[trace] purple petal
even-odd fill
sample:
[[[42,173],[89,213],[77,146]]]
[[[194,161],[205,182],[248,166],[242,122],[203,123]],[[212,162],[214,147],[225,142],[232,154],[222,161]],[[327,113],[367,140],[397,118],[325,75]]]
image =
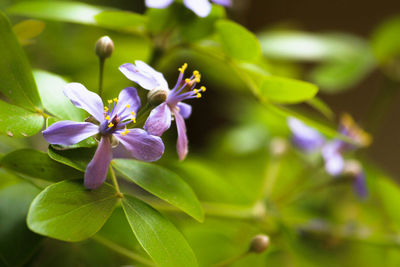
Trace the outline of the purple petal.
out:
[[[165,8],[169,6],[173,1],[174,0],[146,0],[145,3],[146,6],[150,8]]]
[[[185,119],[189,118],[192,112],[192,106],[188,104],[181,102],[180,101],[177,105],[177,106],[179,109],[180,113],[184,119]]]
[[[99,95],[86,89],[82,84],[78,83],[70,83],[64,86],[64,93],[76,107],[81,108],[85,110],[95,118],[100,123],[104,121],[104,108],[103,103]]]
[[[353,185],[354,189],[354,190],[360,198],[364,198],[367,197],[368,193],[368,191],[365,178],[365,174],[362,170],[360,173],[356,175],[355,180]]]
[[[344,166],[344,161],[342,155],[341,155],[339,150],[340,146],[340,142],[333,141],[333,142],[326,144],[322,149],[322,155],[325,161],[325,168],[327,172],[333,176],[336,176],[342,173]]]
[[[232,6],[232,1],[230,0],[211,0],[213,3],[224,6],[230,6],[228,7]]]
[[[153,135],[160,136],[167,130],[168,130],[171,124],[171,112],[169,106],[165,103],[163,103],[158,106],[152,110],[148,118],[145,123],[144,128],[147,132]]]
[[[154,161],[160,159],[164,151],[164,145],[160,137],[152,135],[141,129],[135,128],[130,130],[130,132],[124,136],[118,133],[114,135],[125,147],[131,154],[135,158],[140,160],[149,162]]]
[[[77,143],[85,139],[98,133],[99,131],[99,126],[88,122],[61,121],[53,124],[42,132],[44,137],[49,144],[68,145],[72,145]]]
[[[210,4],[208,0],[185,0],[183,1],[186,7],[190,9],[197,15],[200,17],[204,17],[208,16],[211,11],[211,9],[212,5]]]
[[[129,79],[137,83],[145,89],[150,90],[155,88],[159,88],[169,90],[168,85],[163,75],[152,68],[145,63],[140,60],[135,61],[136,67],[134,64],[128,63],[121,65],[118,69]]]
[[[293,135],[293,141],[295,145],[304,150],[309,151],[315,150],[321,148],[325,141],[324,137],[320,133],[314,129],[306,125],[301,121],[292,117],[290,117],[287,122],[290,129]]]
[[[184,160],[188,152],[188,141],[186,131],[186,127],[185,122],[183,118],[179,112],[174,112],[175,118],[178,134],[177,144],[176,146],[179,157],[180,160]]]
[[[112,147],[110,143],[110,138],[106,137],[102,137],[93,158],[88,165],[85,172],[84,180],[84,184],[86,188],[91,189],[95,189],[101,186],[104,182],[106,178],[109,165],[112,159]]]
[[[129,116],[132,111],[134,111],[136,115],[141,105],[140,99],[135,88],[131,87],[130,87],[123,89],[120,93],[118,98],[118,102],[113,112],[112,118],[114,114],[118,114],[120,117]],[[128,106],[129,104],[129,108],[125,108]]]

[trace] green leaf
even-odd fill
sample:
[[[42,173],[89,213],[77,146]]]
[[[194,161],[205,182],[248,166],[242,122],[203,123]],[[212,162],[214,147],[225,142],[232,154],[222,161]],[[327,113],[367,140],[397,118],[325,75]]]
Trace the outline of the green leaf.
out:
[[[220,39],[220,41],[227,55],[233,58],[240,60],[252,61],[258,59],[261,55],[261,48],[258,40],[255,35],[242,26],[234,22],[226,20],[221,20],[216,23],[216,29]]]
[[[304,101],[310,99],[314,97],[318,91],[318,87],[313,84],[301,81],[288,78],[273,76],[266,76],[261,84],[260,89],[260,93],[261,97],[267,100],[278,103],[296,103]]]
[[[88,25],[92,25],[114,30],[129,32],[135,32],[140,33],[144,31],[146,23],[146,19],[144,16],[130,12],[120,11],[106,7],[90,5],[84,3],[61,1],[26,1],[15,4],[8,9],[8,12],[12,14],[20,15],[37,18],[44,19]]]
[[[45,153],[41,151],[30,149],[20,149],[7,154],[2,158],[0,162],[1,166],[7,169],[15,172],[35,178],[37,178],[55,182],[67,179],[83,179],[83,173],[65,165],[59,163],[53,160]]]
[[[19,41],[21,45],[27,45],[33,43],[32,39],[36,37],[40,34],[41,34],[45,27],[45,23],[42,22],[37,20],[25,20],[13,26],[13,30]]]
[[[7,266],[22,266],[32,255],[39,245],[42,238],[28,230],[26,223],[26,215],[29,205],[35,196],[39,193],[38,189],[31,185],[26,183],[19,183],[4,187],[0,191],[0,266],[2,262]]]
[[[374,54],[377,59],[380,63],[387,63],[394,58],[400,54],[400,16],[395,16],[385,21],[377,28],[373,34],[371,42]]]
[[[65,241],[74,242],[80,241],[90,237],[100,230],[112,212],[119,199],[114,188],[107,184],[105,184],[97,190],[89,190],[84,187],[82,181],[64,181],[49,186],[45,189],[33,200],[28,213],[27,222],[30,229],[36,233]]]
[[[196,258],[192,250],[183,236],[175,227],[172,223],[163,216],[156,210],[142,201],[130,196],[126,195],[122,201],[122,205],[129,223],[136,237],[141,245],[145,250],[159,266],[166,267],[191,267],[198,266]]]
[[[33,113],[17,106],[12,105],[0,100],[0,134],[5,135],[12,137],[25,137],[34,135],[42,129],[44,122],[44,118],[38,113]],[[0,76],[3,74],[0,70]]]
[[[147,191],[177,207],[199,221],[204,221],[204,212],[195,194],[188,184],[181,179],[178,175],[162,167],[153,164],[127,159],[116,159],[112,161],[112,166],[116,168],[122,175],[135,183]]]
[[[95,152],[95,148],[77,148],[65,150],[58,150],[51,146],[49,146],[48,153],[49,157],[54,160],[63,164],[64,164],[81,171],[85,171],[87,165],[93,157]]]
[[[44,107],[47,111],[61,119],[77,121],[82,121],[86,118],[86,113],[85,111],[74,106],[69,99],[65,96],[63,92],[63,87],[68,83],[63,78],[55,74],[40,70],[35,70],[34,75],[36,82],[38,86],[39,93]]]
[[[32,74],[28,61],[17,39],[12,30],[11,25],[6,16],[0,11],[0,35],[3,39],[0,43],[0,92],[2,93],[15,104],[33,111],[41,107],[41,101]]]

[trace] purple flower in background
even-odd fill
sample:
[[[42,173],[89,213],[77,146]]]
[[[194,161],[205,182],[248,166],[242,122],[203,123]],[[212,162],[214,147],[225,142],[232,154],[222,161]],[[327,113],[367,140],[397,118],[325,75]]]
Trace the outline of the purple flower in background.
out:
[[[204,17],[208,16],[211,11],[211,3],[207,0],[183,0],[184,5],[191,10],[197,15],[200,17]],[[154,8],[165,8],[172,4],[173,0],[146,0],[145,3],[147,7]],[[213,3],[224,6],[230,6],[232,5],[232,1],[230,0],[211,0]]]
[[[298,147],[307,152],[314,152],[321,153],[325,164],[325,169],[330,175],[335,176],[343,174],[345,166],[345,162],[343,154],[358,147],[369,145],[371,141],[370,136],[357,126],[349,114],[344,114],[341,118],[339,130],[340,133],[352,139],[355,144],[348,143],[342,140],[336,139],[329,141],[324,138],[318,131],[306,125],[298,119],[292,118],[288,118],[288,125],[293,135],[292,139],[294,144]],[[366,192],[365,175],[361,167],[361,171],[353,175],[356,177],[354,184],[355,191],[361,196],[365,196]]]
[[[118,98],[112,100],[108,100],[108,106],[104,107],[101,98],[97,94],[86,89],[82,84],[76,83],[69,83],[64,88],[64,93],[76,107],[86,110],[94,119],[98,121],[99,125],[88,122],[60,121],[53,124],[42,133],[44,137],[50,144],[65,145],[72,145],[94,135],[100,135],[100,140],[97,149],[93,158],[88,165],[85,172],[84,183],[87,188],[91,189],[95,189],[101,186],[104,182],[106,178],[109,164],[112,159],[112,137],[119,141],[134,158],[144,161],[156,161],[161,157],[164,151],[164,145],[160,137],[151,135],[142,129],[137,128],[127,129],[127,125],[132,122],[135,123],[136,118],[136,114],[140,106],[140,101],[135,88],[131,87],[126,88],[121,91]]]
[[[184,73],[187,67],[186,63],[179,69],[180,73],[176,85],[170,90],[167,82],[161,73],[156,71],[152,67],[141,61],[135,61],[135,65],[130,63],[124,64],[118,69],[129,79],[137,83],[144,88],[148,90],[161,90],[167,94],[166,100],[152,110],[143,128],[152,135],[161,136],[166,130],[170,128],[172,117],[175,118],[178,134],[177,149],[180,161],[184,159],[188,152],[188,141],[186,131],[186,127],[184,119],[186,119],[191,115],[192,107],[181,101],[201,97],[201,92],[205,92],[206,88],[203,86],[199,89],[195,89],[196,84],[200,81],[201,76],[198,71],[194,71],[190,78],[184,79]]]

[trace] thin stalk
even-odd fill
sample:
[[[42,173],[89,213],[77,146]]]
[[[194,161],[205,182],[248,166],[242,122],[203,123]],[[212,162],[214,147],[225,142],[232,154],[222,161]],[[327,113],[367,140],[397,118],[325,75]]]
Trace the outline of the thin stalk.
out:
[[[243,258],[249,254],[249,251],[246,251],[238,255],[223,261],[215,265],[215,267],[223,267],[228,266],[234,263]]]
[[[93,240],[120,254],[125,256],[135,261],[143,264],[149,266],[156,266],[154,263],[140,255],[133,252],[109,240],[105,238],[98,235],[95,236],[91,238],[93,239]]]
[[[103,77],[105,61],[105,58],[101,57],[99,57],[99,96],[102,97],[103,91]]]
[[[111,178],[114,186],[117,192],[118,197],[123,198],[123,195],[120,190],[117,180],[115,173],[111,164],[110,164],[109,168],[110,170]]]

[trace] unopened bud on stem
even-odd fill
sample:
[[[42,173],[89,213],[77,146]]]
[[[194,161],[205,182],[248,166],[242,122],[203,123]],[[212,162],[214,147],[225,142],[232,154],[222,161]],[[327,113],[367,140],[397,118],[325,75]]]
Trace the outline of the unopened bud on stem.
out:
[[[255,236],[250,243],[249,252],[257,253],[261,253],[263,252],[269,247],[270,241],[269,237],[266,235],[261,234],[256,236]]]
[[[162,103],[166,100],[168,96],[168,92],[166,90],[158,88],[157,88],[150,90],[147,96],[149,102],[152,106],[156,106]]]
[[[114,44],[112,40],[107,36],[102,36],[97,42],[95,47],[95,51],[98,57],[102,58],[103,59],[107,58],[111,56],[114,50]]]

